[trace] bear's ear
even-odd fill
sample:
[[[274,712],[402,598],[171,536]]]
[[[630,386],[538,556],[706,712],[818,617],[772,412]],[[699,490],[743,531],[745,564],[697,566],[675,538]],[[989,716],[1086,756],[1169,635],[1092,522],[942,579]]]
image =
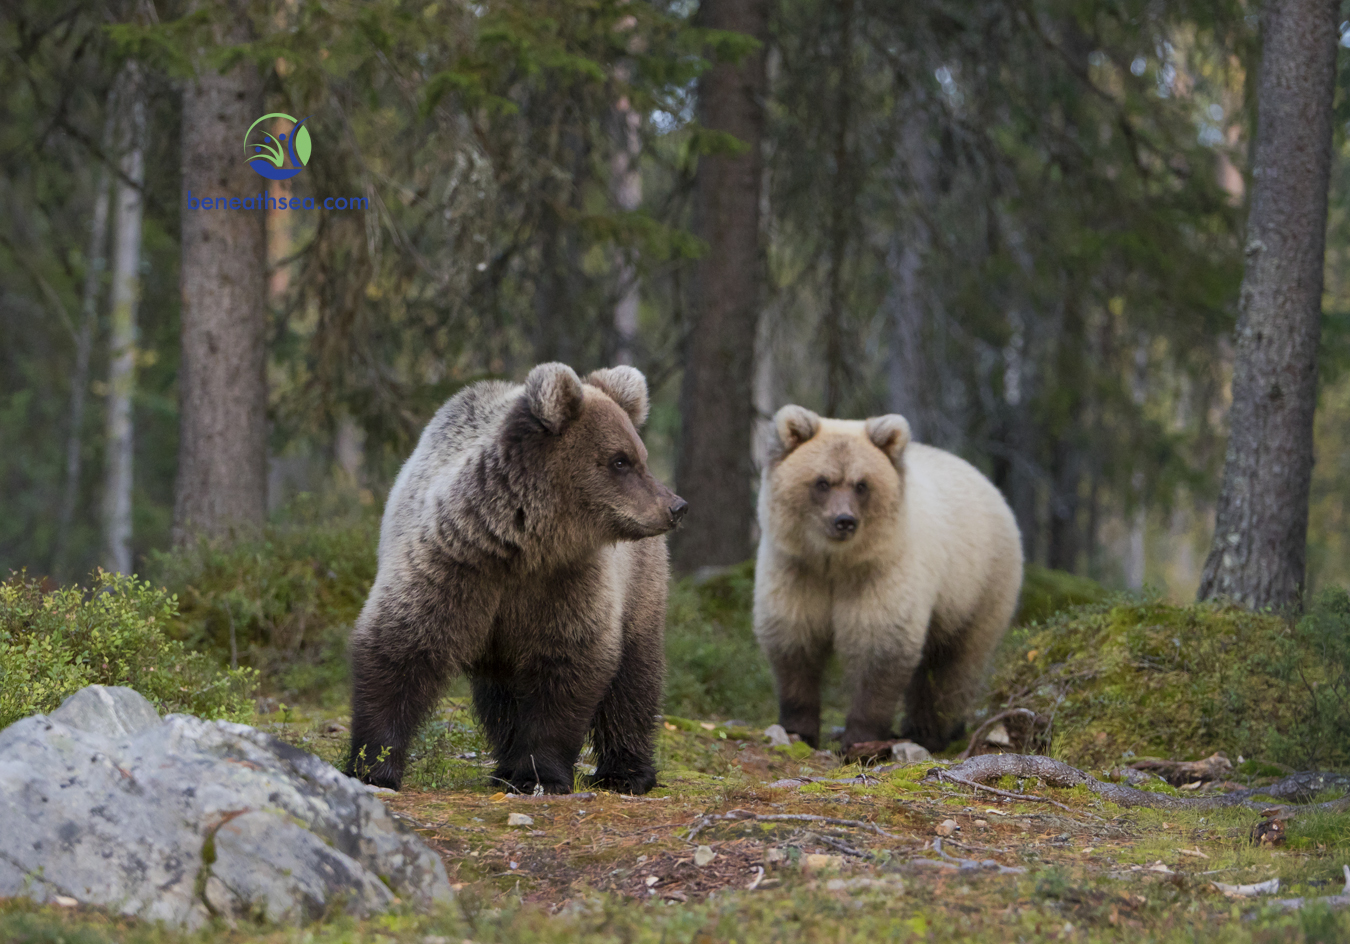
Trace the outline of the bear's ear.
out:
[[[884,452],[894,463],[898,463],[904,449],[910,440],[911,433],[909,423],[904,417],[897,414],[889,414],[871,418],[866,421],[865,430],[871,442]]]
[[[820,417],[812,411],[798,405],[789,405],[781,408],[774,416],[774,429],[778,442],[777,454],[780,459],[790,453],[803,443],[815,436],[820,426]]]
[[[641,428],[647,417],[649,408],[647,383],[643,374],[632,366],[620,366],[595,370],[586,377],[584,382],[601,390],[613,400],[627,413],[635,427]]]
[[[550,433],[559,434],[580,415],[583,398],[580,379],[570,366],[555,362],[538,365],[531,370],[525,381],[527,401],[531,412],[545,427]]]

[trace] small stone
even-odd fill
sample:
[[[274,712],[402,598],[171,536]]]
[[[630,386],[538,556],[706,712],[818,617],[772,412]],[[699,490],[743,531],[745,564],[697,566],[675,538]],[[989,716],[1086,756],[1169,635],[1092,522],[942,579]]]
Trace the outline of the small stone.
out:
[[[988,822],[983,819],[975,819],[973,822],[974,825],[978,827],[988,827]]]
[[[77,906],[79,903],[77,899],[71,897],[60,895],[55,895],[51,899],[56,905],[67,908]]]
[[[716,858],[716,854],[708,845],[700,845],[697,849],[694,855],[694,862],[697,867],[705,867]]]
[[[507,826],[532,826],[534,823],[534,818],[526,814],[513,812],[508,815],[507,822]]]
[[[1008,747],[1012,746],[1012,740],[1004,724],[1000,722],[991,727],[985,735],[985,742],[1003,747]]]
[[[809,854],[802,857],[802,869],[809,873],[832,871],[837,870],[842,863],[842,857],[836,855],[820,854]]]
[[[935,827],[935,832],[942,837],[948,837],[960,829],[959,823],[952,819],[947,819]]]
[[[655,875],[648,875],[644,881],[644,884],[649,888],[655,885],[659,882],[659,877]]]
[[[911,741],[899,741],[890,746],[893,761],[903,764],[923,763],[932,760],[932,754],[925,748]]]
[[[789,745],[791,741],[785,728],[780,724],[772,724],[765,729],[763,733],[772,747]]]
[[[782,863],[787,857],[787,853],[782,849],[777,847],[773,847],[767,850],[766,857],[766,861],[771,864]]]

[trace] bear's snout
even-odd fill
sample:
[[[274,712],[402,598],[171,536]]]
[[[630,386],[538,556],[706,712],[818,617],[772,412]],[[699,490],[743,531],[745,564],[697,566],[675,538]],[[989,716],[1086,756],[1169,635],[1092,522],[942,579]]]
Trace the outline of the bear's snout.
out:
[[[669,514],[673,526],[678,526],[686,514],[689,506],[687,501],[676,495],[669,507]]]
[[[858,524],[857,518],[853,514],[843,513],[835,516],[831,522],[832,536],[838,540],[844,540],[856,533]]]

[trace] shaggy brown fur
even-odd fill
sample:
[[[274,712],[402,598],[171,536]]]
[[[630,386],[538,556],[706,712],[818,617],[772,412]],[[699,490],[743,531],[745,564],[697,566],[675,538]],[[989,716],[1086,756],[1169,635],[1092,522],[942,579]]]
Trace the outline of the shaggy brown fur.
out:
[[[350,640],[354,678],[350,773],[378,786],[400,787],[409,741],[455,672],[469,675],[474,702],[497,762],[494,778],[522,792],[571,792],[573,768],[588,732],[598,757],[595,786],[641,794],[654,787],[653,730],[663,682],[663,636],[668,570],[664,534],[680,521],[687,504],[651,476],[637,428],[647,417],[647,384],[639,371],[626,367],[595,371],[583,381],[565,364],[543,364],[532,370],[523,386],[487,381],[466,388],[445,404],[427,427],[391,491],[382,524],[377,578]]]

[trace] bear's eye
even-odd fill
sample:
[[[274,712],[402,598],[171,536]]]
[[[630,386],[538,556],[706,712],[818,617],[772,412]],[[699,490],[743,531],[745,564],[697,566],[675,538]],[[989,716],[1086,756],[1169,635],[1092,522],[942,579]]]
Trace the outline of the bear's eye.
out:
[[[827,492],[830,488],[830,483],[826,478],[820,477],[815,481],[814,486],[818,492]]]
[[[868,484],[864,481],[860,481],[855,484],[854,489],[856,494],[861,497],[866,495],[868,491]]]
[[[631,461],[626,455],[618,454],[611,459],[610,464],[611,469],[617,472],[624,472],[631,469]]]

